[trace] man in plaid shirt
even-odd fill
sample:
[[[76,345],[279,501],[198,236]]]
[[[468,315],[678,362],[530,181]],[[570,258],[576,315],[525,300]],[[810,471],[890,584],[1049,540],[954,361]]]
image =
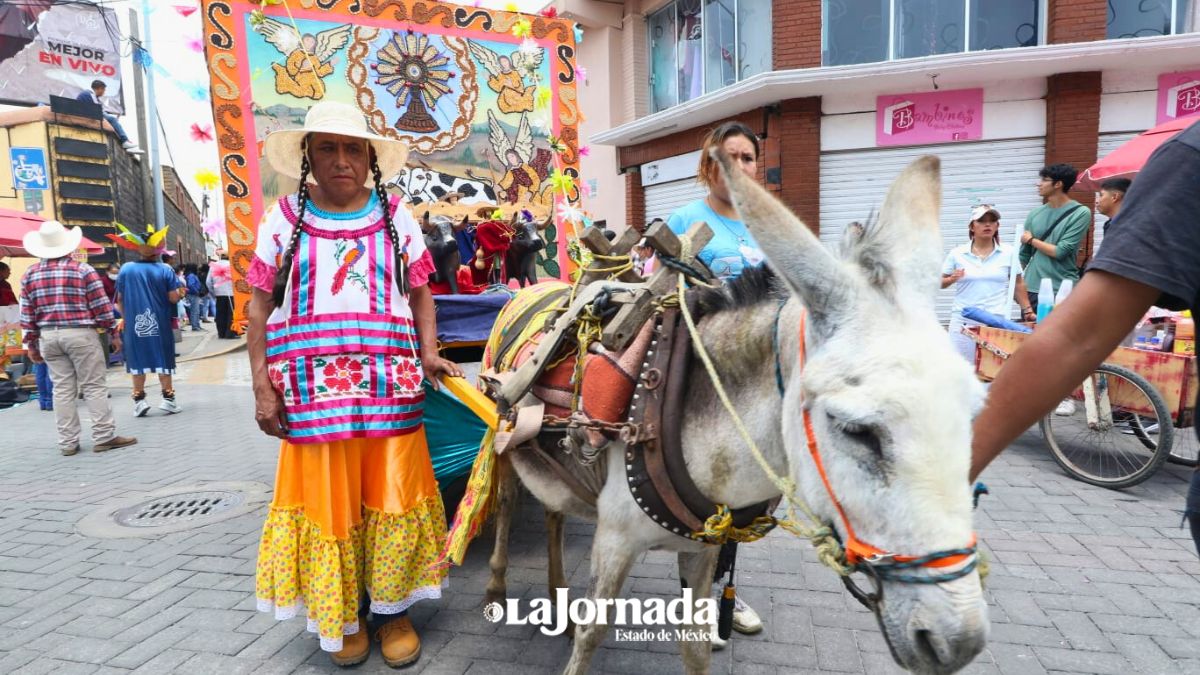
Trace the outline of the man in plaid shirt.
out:
[[[117,436],[105,379],[107,360],[96,329],[112,330],[114,323],[113,307],[94,268],[69,257],[79,246],[82,236],[78,228],[69,230],[56,221],[45,221],[38,231],[27,233],[23,242],[26,250],[42,259],[27,271],[21,283],[21,323],[29,356],[33,363],[47,363],[53,385],[59,449],[63,455],[74,455],[79,451],[80,424],[76,400],[81,391],[91,414],[94,451],[99,452],[135,444],[137,439]],[[120,333],[113,333],[114,346],[120,348]]]

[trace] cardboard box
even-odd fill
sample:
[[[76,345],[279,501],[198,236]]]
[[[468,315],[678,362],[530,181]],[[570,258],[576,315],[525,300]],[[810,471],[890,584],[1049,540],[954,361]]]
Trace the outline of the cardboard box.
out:
[[[1196,355],[1195,342],[1195,338],[1190,338],[1184,339],[1176,338],[1174,345],[1173,351],[1175,354],[1188,355]]]
[[[1176,339],[1195,339],[1195,327],[1194,320],[1189,318],[1182,318],[1175,321],[1175,335]]]

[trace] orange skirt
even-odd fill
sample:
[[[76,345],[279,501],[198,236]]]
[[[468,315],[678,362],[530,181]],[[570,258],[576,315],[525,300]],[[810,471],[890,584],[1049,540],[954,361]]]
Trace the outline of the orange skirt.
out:
[[[444,544],[446,531],[445,515],[422,428],[415,433],[380,439],[354,439],[324,444],[282,444],[273,499],[264,527],[259,552],[256,589],[259,609],[284,620],[307,612],[309,630],[319,634],[322,650],[336,652],[342,649],[342,636],[358,632],[360,600],[363,589],[368,592],[372,614],[396,614],[422,599],[440,598],[446,570],[430,568]]]

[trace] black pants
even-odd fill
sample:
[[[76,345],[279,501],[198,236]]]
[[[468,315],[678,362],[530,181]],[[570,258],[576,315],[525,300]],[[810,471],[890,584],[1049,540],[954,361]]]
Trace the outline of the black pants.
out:
[[[1036,313],[1038,305],[1038,292],[1026,291],[1030,302],[1030,305],[1034,312]]]
[[[1189,488],[1184,515],[1185,519],[1190,525],[1191,533],[1199,555],[1200,553],[1200,471],[1195,471],[1192,476]],[[1183,430],[1189,432],[1192,430]]]
[[[215,319],[219,338],[227,338],[235,335],[232,329],[233,303],[233,296],[216,296],[216,315]]]

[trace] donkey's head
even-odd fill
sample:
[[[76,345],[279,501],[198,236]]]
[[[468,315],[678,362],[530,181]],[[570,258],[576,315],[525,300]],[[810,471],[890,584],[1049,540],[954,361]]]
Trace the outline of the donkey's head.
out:
[[[804,368],[793,367],[785,387],[783,435],[791,469],[803,497],[848,541],[851,527],[856,539],[897,556],[921,556],[965,548],[973,543],[972,512],[968,483],[971,415],[982,405],[983,390],[938,323],[934,308],[942,250],[938,227],[940,164],[936,157],[923,157],[912,164],[893,182],[877,219],[843,245],[843,260],[836,257],[786,208],[718,153],[736,207],[774,269],[807,309]],[[978,573],[973,572],[939,584],[884,579],[879,620],[899,664],[919,672],[951,672],[965,665],[984,647],[988,628]],[[844,520],[821,478],[808,447],[803,414],[807,410],[830,487],[845,514]],[[931,581],[938,575],[952,576],[969,562],[964,559],[946,567],[926,566],[904,571],[906,575]]]

